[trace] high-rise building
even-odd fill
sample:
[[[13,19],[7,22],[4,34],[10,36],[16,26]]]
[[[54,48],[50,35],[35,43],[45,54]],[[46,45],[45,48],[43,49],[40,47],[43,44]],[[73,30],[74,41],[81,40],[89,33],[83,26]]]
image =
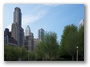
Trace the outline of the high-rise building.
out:
[[[38,36],[39,40],[42,40],[43,42],[44,38],[44,30],[42,28],[38,30]]]
[[[34,38],[34,50],[37,49],[38,43],[39,43],[39,39]]]
[[[29,26],[27,26],[25,31],[24,44],[24,45],[27,50],[29,50],[33,51],[34,49],[34,39],[33,41],[34,37],[33,39],[33,33],[31,31]]]
[[[17,42],[12,36],[11,38],[11,33],[8,28],[5,28],[4,35],[4,45],[9,45],[16,46]]]
[[[6,28],[4,32],[4,45],[8,45],[10,34],[8,33],[10,33],[8,28]]]
[[[81,19],[79,23],[79,28],[84,25],[84,19]]]
[[[24,31],[22,27],[21,26],[21,22],[22,16],[21,9],[18,7],[16,7],[14,11],[14,20],[12,24],[11,35],[17,42],[18,44],[16,45],[22,47],[24,43]]]
[[[25,34],[25,36],[29,36],[31,33],[31,31],[29,25],[26,27]]]

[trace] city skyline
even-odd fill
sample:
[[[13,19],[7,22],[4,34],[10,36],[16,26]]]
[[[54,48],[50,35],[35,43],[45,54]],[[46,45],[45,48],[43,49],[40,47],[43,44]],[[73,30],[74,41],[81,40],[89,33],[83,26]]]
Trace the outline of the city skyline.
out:
[[[16,61],[29,61],[36,60],[34,61],[40,60],[45,61],[43,60],[51,61],[58,60],[63,61],[67,60],[78,61],[84,61],[84,18],[80,19],[81,18],[81,14],[83,17],[84,13],[80,14],[81,13],[79,9],[78,10],[75,8],[80,8],[81,4],[75,5],[75,4],[71,6],[71,4],[67,6],[65,5],[60,5],[58,6],[58,4],[40,4],[38,8],[37,8],[29,15],[23,17],[23,13],[21,8],[16,6],[14,9],[13,14],[13,19],[12,26],[10,23],[11,29],[10,31],[10,27],[8,30],[8,27],[5,27],[4,34],[4,60],[7,61],[11,60],[11,61],[15,60]],[[59,14],[61,10],[59,8],[63,6],[69,7],[67,8],[63,8],[65,12],[61,15]],[[47,8],[45,9],[43,6],[48,6],[53,7],[52,10],[52,11],[49,12],[47,9]],[[33,30],[38,30],[38,37],[33,37],[35,36]],[[79,18],[80,20],[79,23],[78,23],[74,20]],[[27,25],[26,29],[22,28],[26,25]],[[30,26],[30,24],[33,28],[31,30]],[[69,22],[73,19],[74,22]],[[72,12],[71,13],[67,11],[71,11],[72,9]],[[8,21],[10,18],[7,17]],[[59,39],[61,39],[60,41],[59,43]],[[51,10],[51,9],[50,7],[49,10]],[[61,34],[59,33],[64,33],[62,34],[60,35]],[[37,5],[38,7],[37,3],[35,6]],[[30,4],[29,8],[31,6]],[[47,12],[45,12],[46,10],[47,10]],[[59,38],[59,35],[61,36]],[[42,9],[41,6],[43,7]],[[27,11],[26,9],[25,12]],[[56,7],[57,5],[58,7]],[[41,9],[40,11],[40,7]],[[62,22],[63,20],[63,24]],[[64,25],[64,29],[63,27]]]
[[[41,27],[42,28],[46,31],[55,31],[53,32],[57,33],[58,41],[60,41],[61,37],[63,31],[65,26],[71,24],[76,24],[74,25],[79,26],[79,23],[81,19],[84,19],[84,5],[82,4],[73,4],[75,5],[71,4],[65,4],[67,5],[61,4],[8,4],[4,5],[4,28],[9,28],[9,29],[11,32],[10,27],[13,22],[13,12],[15,7],[19,7],[22,11],[22,26],[24,30],[24,34],[25,33],[25,29],[27,25],[29,25],[32,32],[33,34],[34,32],[34,38],[38,38],[38,31]],[[11,13],[8,13],[9,12]],[[10,18],[7,18],[8,17]]]

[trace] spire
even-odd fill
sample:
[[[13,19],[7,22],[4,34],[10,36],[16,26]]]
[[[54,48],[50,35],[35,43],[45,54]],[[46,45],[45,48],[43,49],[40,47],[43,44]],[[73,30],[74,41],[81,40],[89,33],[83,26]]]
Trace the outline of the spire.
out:
[[[29,25],[27,25],[25,32],[25,36],[28,36],[31,32]]]

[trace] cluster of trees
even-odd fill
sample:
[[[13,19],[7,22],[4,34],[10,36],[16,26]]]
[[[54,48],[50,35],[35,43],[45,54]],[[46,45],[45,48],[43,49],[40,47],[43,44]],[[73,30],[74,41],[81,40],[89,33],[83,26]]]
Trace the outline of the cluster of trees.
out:
[[[53,61],[55,60],[60,61],[60,60],[64,61],[71,60],[76,60],[76,49],[77,51],[76,47],[78,46],[79,47],[78,49],[79,53],[78,51],[79,60],[84,60],[84,26],[82,26],[79,28],[78,29],[75,25],[71,24],[73,25],[67,25],[64,29],[62,37],[60,43],[57,42],[57,34],[54,32],[49,32],[45,33],[45,35],[44,40],[39,42],[37,48],[33,51],[29,51],[27,50],[23,47],[18,47],[6,45],[4,47],[4,60],[7,61],[12,61],[10,60],[14,61],[23,60],[21,61],[33,60],[31,61],[36,60],[53,60]]]
[[[37,52],[37,54],[41,60],[54,60],[58,59],[59,55],[59,45],[57,41],[57,38],[56,33],[52,32],[54,33],[51,32],[49,32],[45,34],[45,36],[44,41],[40,41],[38,45],[36,50]]]
[[[72,57],[71,60],[76,60],[76,56],[77,52],[76,54],[77,48],[76,48],[78,45],[78,52],[79,50],[78,55],[79,53],[79,58],[78,59],[80,60],[84,60],[84,26],[82,26],[78,28],[74,25],[72,24],[73,25],[69,25],[65,27],[63,33],[62,38],[60,44],[60,51],[62,56],[67,56],[68,54],[68,57]]]
[[[4,60],[7,61],[14,61],[23,60],[27,60],[27,55],[28,55],[27,51],[23,46],[22,48],[8,45],[4,45]]]

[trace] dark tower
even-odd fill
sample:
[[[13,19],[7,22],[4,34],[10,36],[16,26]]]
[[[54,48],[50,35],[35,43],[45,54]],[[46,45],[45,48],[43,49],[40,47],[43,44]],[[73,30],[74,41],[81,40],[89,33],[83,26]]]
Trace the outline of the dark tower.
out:
[[[22,45],[23,47],[24,41],[24,31],[22,27],[21,26],[21,9],[18,7],[16,7],[14,11],[14,22],[12,23],[12,27],[11,36],[16,40],[18,44],[17,45],[21,47]]]
[[[22,14],[20,8],[16,7],[14,13],[14,23],[17,23],[21,28],[21,16]]]

